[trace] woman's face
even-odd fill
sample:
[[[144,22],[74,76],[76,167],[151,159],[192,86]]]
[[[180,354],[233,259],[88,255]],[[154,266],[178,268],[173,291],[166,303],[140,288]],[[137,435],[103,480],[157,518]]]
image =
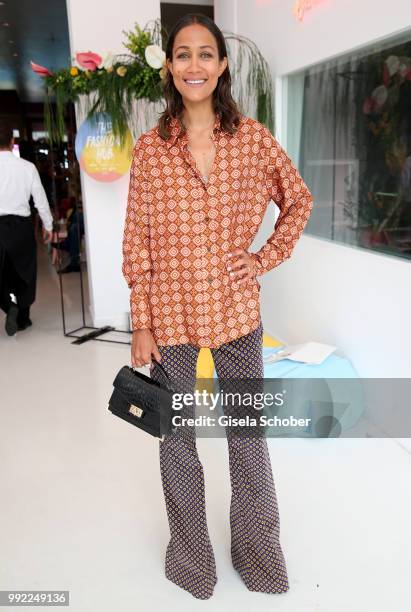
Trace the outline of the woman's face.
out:
[[[196,102],[202,101],[211,96],[217,84],[218,78],[223,72],[227,65],[226,56],[220,63],[216,40],[209,30],[200,24],[192,24],[181,29],[175,37],[171,62],[167,59],[167,65],[173,76],[175,86],[185,100]],[[197,84],[187,81],[201,81]]]

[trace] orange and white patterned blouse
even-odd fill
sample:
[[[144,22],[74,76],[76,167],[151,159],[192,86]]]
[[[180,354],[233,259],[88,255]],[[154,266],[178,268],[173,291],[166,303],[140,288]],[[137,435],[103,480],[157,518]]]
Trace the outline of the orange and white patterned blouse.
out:
[[[132,329],[150,328],[157,346],[188,343],[201,347],[214,348],[256,330],[260,321],[260,284],[255,277],[237,285],[227,270],[228,254],[237,248],[248,250],[259,228],[270,200],[278,205],[280,212],[273,233],[262,248],[252,255],[258,275],[265,273],[289,258],[308,220],[313,204],[311,193],[283,149],[265,126],[259,122],[243,115],[234,135],[221,130],[220,117],[217,113],[212,137],[216,147],[214,164],[207,181],[203,179],[189,150],[187,133],[180,134],[180,121],[174,117],[170,125],[171,137],[166,141],[160,137],[157,126],[141,135],[134,146],[124,231],[122,272],[131,291],[130,298]]]

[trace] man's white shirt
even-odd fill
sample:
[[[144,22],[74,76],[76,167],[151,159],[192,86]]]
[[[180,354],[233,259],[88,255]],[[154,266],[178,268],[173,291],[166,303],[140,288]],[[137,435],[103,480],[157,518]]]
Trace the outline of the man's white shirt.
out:
[[[41,219],[46,230],[50,231],[53,226],[53,220],[46,194],[42,185],[38,171],[34,164],[26,160],[17,157],[10,151],[0,151],[0,215],[13,214],[27,217],[31,215],[29,200],[32,194],[34,203],[39,213]]]

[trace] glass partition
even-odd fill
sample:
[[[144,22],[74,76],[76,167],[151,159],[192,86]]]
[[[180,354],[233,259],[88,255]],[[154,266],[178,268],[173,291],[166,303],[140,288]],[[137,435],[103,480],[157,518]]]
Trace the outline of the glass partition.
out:
[[[399,36],[324,62],[287,76],[287,149],[313,194],[315,202],[313,211],[306,227],[306,233],[326,239],[407,259],[411,259],[411,30]]]

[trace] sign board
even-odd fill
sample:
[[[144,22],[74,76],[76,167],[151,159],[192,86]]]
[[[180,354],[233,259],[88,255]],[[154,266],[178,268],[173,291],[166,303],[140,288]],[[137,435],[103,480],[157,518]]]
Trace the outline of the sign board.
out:
[[[130,131],[128,131],[124,148],[120,147],[119,138],[115,138],[112,131],[112,125],[110,117],[106,114],[100,113],[91,119],[86,119],[81,125],[77,133],[75,143],[75,150],[78,161],[82,170],[95,180],[103,182],[112,182],[117,180],[130,170],[133,146],[133,141]]]

